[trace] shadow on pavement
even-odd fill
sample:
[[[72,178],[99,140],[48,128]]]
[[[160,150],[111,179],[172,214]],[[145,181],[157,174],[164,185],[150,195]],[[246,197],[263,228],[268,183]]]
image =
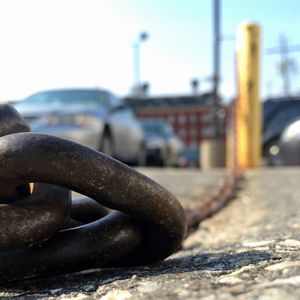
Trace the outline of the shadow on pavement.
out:
[[[263,261],[269,260],[271,258],[271,254],[267,252],[263,251],[247,251],[239,253],[228,253],[224,252],[214,253],[206,253],[200,254],[193,256],[189,255],[184,257],[170,259],[165,261],[160,264],[164,265],[168,268],[172,268],[177,265],[181,272],[202,271],[231,271],[242,267],[251,264],[257,264]]]
[[[94,291],[101,285],[112,283],[117,284],[117,281],[135,278],[146,278],[151,281],[151,279],[161,275],[183,274],[184,273],[199,271],[199,277],[201,277],[201,272],[217,272],[226,273],[250,264],[256,264],[271,259],[271,254],[264,251],[245,251],[247,252],[235,253],[222,252],[220,253],[205,253],[194,255],[188,255],[176,258],[171,258],[156,264],[145,266],[126,268],[111,268],[92,270],[88,272],[64,275],[60,275],[55,277],[6,283],[1,283],[0,288],[1,292],[15,292],[19,295],[15,297],[28,296],[32,293],[51,293],[51,290],[60,289],[62,293],[66,294],[74,292],[84,292],[87,285],[94,287]],[[14,298],[12,295],[10,298]]]

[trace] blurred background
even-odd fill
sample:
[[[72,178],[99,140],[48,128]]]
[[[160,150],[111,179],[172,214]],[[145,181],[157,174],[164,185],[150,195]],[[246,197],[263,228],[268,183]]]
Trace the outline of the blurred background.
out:
[[[186,167],[201,167],[201,142],[217,137],[226,140],[226,124],[228,116],[228,108],[237,96],[236,67],[237,29],[244,21],[253,21],[260,25],[262,32],[261,48],[260,95],[263,106],[262,150],[266,164],[279,165],[284,163],[279,154],[283,131],[300,116],[300,78],[299,72],[300,42],[298,31],[300,27],[300,0],[264,2],[258,0],[246,1],[225,0],[221,1],[141,0],[42,0],[9,0],[0,2],[0,29],[1,39],[0,62],[0,101],[14,103],[17,108],[27,119],[34,131],[52,133],[81,142],[131,164]],[[124,135],[133,137],[126,142]],[[288,164],[299,163],[295,160]],[[123,153],[126,147],[129,153]],[[156,123],[156,128],[149,126]]]

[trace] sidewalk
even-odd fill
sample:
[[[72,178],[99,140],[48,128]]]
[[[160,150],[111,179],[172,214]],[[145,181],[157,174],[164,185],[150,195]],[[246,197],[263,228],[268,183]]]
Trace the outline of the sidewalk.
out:
[[[244,185],[238,196],[216,215],[202,223],[198,230],[186,239],[182,249],[163,262],[151,266],[122,269],[106,269],[79,275],[60,276],[55,278],[2,286],[0,296],[17,297],[21,299],[47,298],[64,299],[100,299],[104,300],[143,299],[204,299],[208,300],[223,299],[300,299],[300,168],[276,169],[264,169],[246,172]],[[195,194],[195,199],[212,188],[213,184],[225,174],[223,170],[202,173],[197,170],[148,170],[142,171],[168,188],[185,202]]]
[[[216,185],[217,184],[228,175],[228,171],[224,169],[220,169],[204,171],[199,171],[199,169],[177,169],[169,168],[171,169],[157,168],[138,168],[138,172],[139,171],[159,183],[175,195],[176,197],[184,207],[192,205],[196,202],[198,202],[202,200],[213,193]]]

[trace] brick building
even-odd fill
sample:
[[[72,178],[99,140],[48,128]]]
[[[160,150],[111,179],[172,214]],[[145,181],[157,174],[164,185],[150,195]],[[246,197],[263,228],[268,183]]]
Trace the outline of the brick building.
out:
[[[215,132],[212,113],[212,95],[208,93],[207,94],[178,96],[153,97],[141,98],[127,98],[127,101],[134,110],[139,118],[144,118],[159,119],[169,122],[172,126],[175,132],[182,140],[185,144],[186,148],[185,153],[185,158],[188,166],[200,167],[199,157],[200,159],[199,147],[202,141],[202,140],[214,137]],[[219,111],[223,124],[221,125],[222,130],[221,134],[225,137],[225,108]]]

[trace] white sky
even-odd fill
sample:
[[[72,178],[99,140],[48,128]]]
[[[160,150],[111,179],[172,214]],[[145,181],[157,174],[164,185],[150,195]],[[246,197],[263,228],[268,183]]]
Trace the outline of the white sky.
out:
[[[190,79],[195,78],[201,79],[209,77],[212,69],[211,56],[211,1],[204,0],[34,0],[0,0],[0,100],[9,100],[20,99],[37,91],[50,88],[82,86],[107,88],[120,95],[126,95],[134,83],[133,50],[132,44],[142,30],[149,31],[150,38],[141,45],[141,78],[150,82],[152,95],[181,93],[190,93]],[[239,23],[250,18],[258,21],[263,25],[264,35],[264,47],[276,45],[279,33],[288,31],[294,42],[300,42],[299,29],[300,16],[294,7],[300,7],[300,1],[296,0],[292,1],[294,5],[289,7],[279,0],[272,2],[272,13],[268,14],[270,2],[261,0],[245,1],[223,0],[223,33],[233,36]],[[234,70],[233,62],[235,42],[223,42],[222,69],[222,92],[225,98],[231,98],[235,93]],[[262,95],[267,95],[266,86],[273,93],[279,93],[281,83],[274,65],[279,57],[265,58],[262,73]],[[206,90],[210,87],[209,83],[203,81],[201,89]],[[295,83],[294,90],[300,92],[300,82],[297,76],[299,88]],[[285,12],[282,7],[287,7]]]

